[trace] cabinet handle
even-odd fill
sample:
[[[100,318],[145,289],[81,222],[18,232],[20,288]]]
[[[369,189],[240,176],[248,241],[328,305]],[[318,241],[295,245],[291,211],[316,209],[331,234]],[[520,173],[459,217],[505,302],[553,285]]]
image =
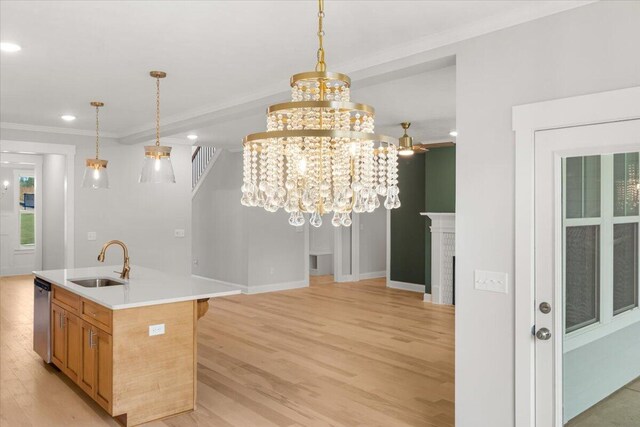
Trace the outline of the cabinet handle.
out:
[[[95,346],[95,344],[93,340],[94,335],[95,335],[92,329],[89,329],[89,344],[90,348],[94,348]]]
[[[63,313],[61,312],[59,312],[59,327],[61,330],[64,326],[63,319]]]

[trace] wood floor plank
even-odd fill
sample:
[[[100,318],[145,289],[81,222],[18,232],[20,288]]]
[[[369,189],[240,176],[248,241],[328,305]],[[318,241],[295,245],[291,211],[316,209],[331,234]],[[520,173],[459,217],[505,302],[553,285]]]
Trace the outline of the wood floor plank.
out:
[[[356,283],[334,283],[330,276],[313,277],[309,288],[255,295],[242,295],[211,300],[209,312],[198,322],[198,398],[197,411],[146,424],[155,427],[213,426],[218,427],[295,427],[364,426],[405,427],[410,426],[445,427],[454,426],[454,311],[452,307],[423,303],[421,294],[386,288],[382,279],[367,280]],[[117,425],[104,411],[56,369],[45,365],[32,350],[33,285],[31,275],[0,278],[0,424],[10,426],[113,426]]]

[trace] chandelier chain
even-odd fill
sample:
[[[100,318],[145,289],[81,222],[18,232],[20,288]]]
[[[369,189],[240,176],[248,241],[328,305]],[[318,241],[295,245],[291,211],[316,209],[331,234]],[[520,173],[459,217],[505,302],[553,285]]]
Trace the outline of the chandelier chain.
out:
[[[318,0],[318,10],[319,8],[318,17],[318,30],[317,34],[319,43],[319,47],[317,53],[317,58],[316,71],[326,71],[325,54],[323,44],[323,40],[324,32],[323,28],[324,8],[324,0]]]
[[[156,79],[156,146],[160,146],[160,79],[158,76]]]
[[[95,143],[96,155],[96,160],[99,159],[99,106],[96,106],[96,139]]]

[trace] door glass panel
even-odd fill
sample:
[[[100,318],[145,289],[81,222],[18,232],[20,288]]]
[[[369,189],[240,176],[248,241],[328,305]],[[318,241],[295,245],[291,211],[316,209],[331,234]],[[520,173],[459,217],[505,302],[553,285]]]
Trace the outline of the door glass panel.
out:
[[[639,213],[639,192],[640,188],[639,169],[639,152],[634,152],[630,153],[622,153],[614,155],[614,216],[637,216]]]
[[[614,224],[614,273],[613,292],[614,314],[618,314],[638,306],[638,223]]]
[[[565,182],[566,212],[566,218],[591,218],[600,216],[601,164],[600,156],[588,156],[584,157],[574,157],[566,159],[565,168],[566,173]]]
[[[566,158],[563,163],[562,261],[564,289],[562,305],[564,309],[565,333],[563,338],[562,399],[563,422],[570,427],[598,426],[605,427],[640,425],[640,365],[635,361],[640,360],[640,312],[639,308],[640,220],[638,201],[639,185],[639,152],[609,153],[598,156]]]
[[[590,226],[566,227],[565,278],[565,325],[567,333],[596,322],[599,320],[599,238],[600,228],[597,224]]]

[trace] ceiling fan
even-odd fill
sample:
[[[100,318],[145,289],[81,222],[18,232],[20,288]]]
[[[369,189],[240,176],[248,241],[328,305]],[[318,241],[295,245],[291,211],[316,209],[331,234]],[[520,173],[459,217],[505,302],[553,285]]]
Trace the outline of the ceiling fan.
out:
[[[452,142],[432,143],[414,144],[412,137],[408,135],[407,131],[412,124],[409,122],[402,122],[401,125],[404,130],[404,135],[399,138],[398,154],[402,156],[410,156],[416,153],[423,153],[429,151],[430,148],[452,146],[455,144]]]

